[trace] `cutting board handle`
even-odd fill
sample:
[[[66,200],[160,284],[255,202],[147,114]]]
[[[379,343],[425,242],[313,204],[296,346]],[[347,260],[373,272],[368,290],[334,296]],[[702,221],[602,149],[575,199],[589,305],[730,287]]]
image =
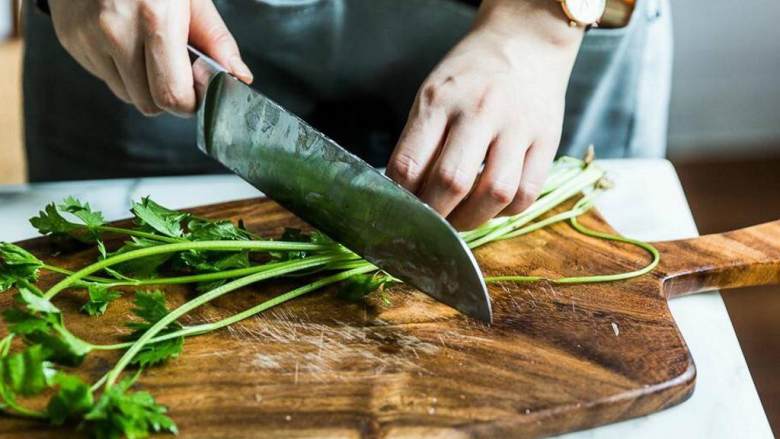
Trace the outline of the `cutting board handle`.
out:
[[[717,289],[776,284],[780,283],[780,220],[725,233],[708,235],[692,239],[663,242],[656,244],[662,255],[661,263],[658,270],[664,283],[663,293],[669,298]]]

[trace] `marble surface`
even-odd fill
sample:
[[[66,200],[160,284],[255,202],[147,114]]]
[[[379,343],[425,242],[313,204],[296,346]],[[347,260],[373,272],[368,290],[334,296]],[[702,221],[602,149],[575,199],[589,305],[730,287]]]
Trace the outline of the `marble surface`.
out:
[[[771,438],[772,434],[719,292],[674,299],[669,304],[693,355],[698,371],[696,390],[690,400],[673,408],[649,416],[563,436],[568,439],[585,438],[623,438],[688,437],[731,438],[736,437]],[[15,241],[35,236],[36,232],[26,221],[46,204],[72,195],[89,202],[110,220],[127,217],[130,201],[149,194],[162,205],[177,208],[259,196],[259,192],[235,176],[198,176],[36,184],[25,186],[0,186],[0,241]],[[697,236],[697,230],[678,179],[672,165],[664,160],[607,160],[599,162],[608,170],[611,179],[616,183],[615,188],[599,199],[598,207],[607,220],[620,232],[628,236],[646,240],[668,240]]]

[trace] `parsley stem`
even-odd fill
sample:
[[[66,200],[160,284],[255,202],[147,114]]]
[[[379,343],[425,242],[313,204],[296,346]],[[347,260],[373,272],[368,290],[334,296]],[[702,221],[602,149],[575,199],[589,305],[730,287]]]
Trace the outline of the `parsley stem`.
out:
[[[194,309],[232,291],[260,281],[280,276],[289,273],[326,264],[332,260],[332,256],[318,256],[288,262],[284,267],[280,267],[240,278],[207,292],[184,304],[167,314],[153,325],[127,350],[108,374],[105,385],[107,389],[111,387],[125,368],[133,358],[155,335],[182,316]]]
[[[189,241],[185,238],[179,238],[169,237],[153,233],[146,232],[124,228],[109,226],[99,226],[95,228],[102,232],[122,234],[142,238],[168,243],[187,242]]]
[[[115,265],[135,259],[156,255],[192,250],[235,251],[245,250],[254,251],[292,251],[321,250],[329,248],[329,246],[308,243],[275,241],[200,241],[196,242],[184,242],[167,244],[135,250],[113,256],[90,265],[78,271],[57,283],[44,294],[44,298],[49,300],[61,291],[71,286],[78,281],[96,272]]]
[[[490,222],[485,226],[479,228],[476,233],[469,234],[466,238],[469,248],[475,248],[497,239],[505,235],[537,218],[563,202],[599,181],[604,175],[603,171],[597,167],[590,165],[580,172],[578,176],[568,181],[545,196],[539,199],[526,211],[516,216]]]
[[[660,262],[660,253],[655,247],[648,243],[630,238],[606,233],[590,229],[579,223],[577,217],[584,212],[580,213],[569,218],[570,223],[578,232],[591,237],[599,239],[629,244],[647,251],[652,257],[651,261],[642,268],[627,272],[613,274],[567,277],[552,279],[539,276],[517,276],[511,275],[486,277],[485,281],[489,283],[506,282],[527,283],[545,281],[555,284],[582,284],[611,282],[635,278],[651,272]],[[588,196],[581,199],[571,211],[563,213],[571,213],[589,206],[590,201]]]
[[[342,281],[356,275],[376,271],[377,267],[365,262],[353,268],[318,280],[265,301],[251,308],[224,319],[209,323],[185,327],[179,330],[150,339],[147,344],[151,344],[179,337],[185,337],[201,335],[226,327],[298,297],[322,288],[328,285]],[[94,345],[93,348],[100,350],[113,350],[124,349],[131,346],[136,342],[127,342],[111,345]]]

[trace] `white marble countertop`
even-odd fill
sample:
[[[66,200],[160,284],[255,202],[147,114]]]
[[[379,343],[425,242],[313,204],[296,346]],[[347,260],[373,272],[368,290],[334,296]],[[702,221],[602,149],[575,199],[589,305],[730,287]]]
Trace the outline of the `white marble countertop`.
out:
[[[563,436],[567,438],[624,438],[688,437],[731,438],[736,437],[771,438],[772,434],[727,313],[719,293],[714,292],[676,299],[670,302],[671,309],[697,364],[698,375],[695,393],[687,402],[654,415]],[[35,184],[26,186],[0,186],[0,241],[15,241],[35,236],[36,232],[26,221],[47,203],[72,195],[90,203],[110,220],[128,217],[129,201],[148,195],[172,209],[258,196],[259,192],[235,176],[197,176]],[[599,200],[598,207],[607,220],[620,232],[628,236],[652,241],[696,237],[697,230],[675,171],[670,163],[664,160],[608,160],[600,162],[608,171],[616,186]]]

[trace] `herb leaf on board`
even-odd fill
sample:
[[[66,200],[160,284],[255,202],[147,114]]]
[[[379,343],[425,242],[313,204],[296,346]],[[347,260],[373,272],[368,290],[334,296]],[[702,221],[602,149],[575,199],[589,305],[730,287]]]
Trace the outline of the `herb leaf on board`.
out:
[[[13,287],[37,281],[39,270],[45,265],[39,259],[24,249],[16,245],[3,242],[0,245],[0,292],[4,292]]]

